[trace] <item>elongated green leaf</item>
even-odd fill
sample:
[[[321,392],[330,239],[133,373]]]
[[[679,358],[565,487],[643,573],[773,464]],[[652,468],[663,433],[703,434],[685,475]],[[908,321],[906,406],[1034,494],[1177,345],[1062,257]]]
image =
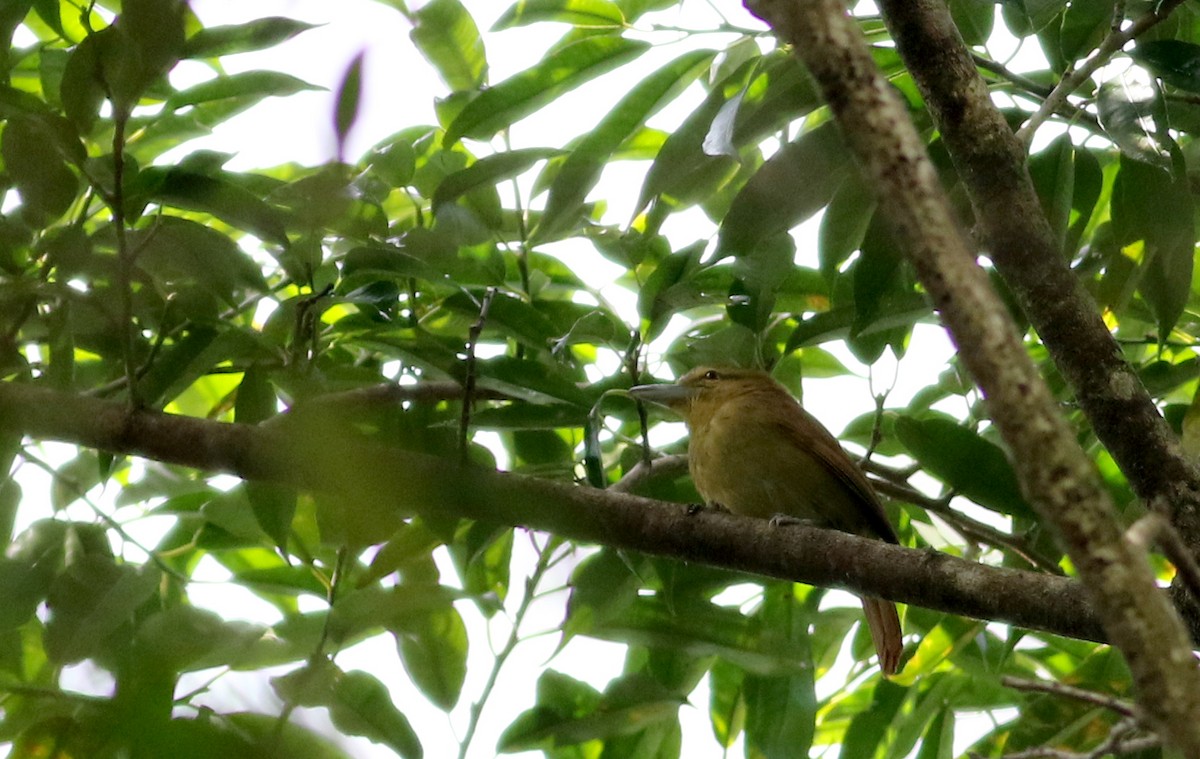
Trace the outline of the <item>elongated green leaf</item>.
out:
[[[848,756],[856,756],[867,757],[876,756],[876,750],[885,737],[885,733],[893,718],[903,704],[908,689],[884,679],[875,687],[872,700],[869,706],[855,715],[845,734],[842,750]]]
[[[572,702],[544,701],[540,686],[538,706],[520,716],[502,735],[498,744],[499,750],[507,752],[555,748],[635,733],[646,728],[675,718],[682,701],[645,676],[632,675],[613,681],[600,704],[591,709],[578,706],[571,710]]]
[[[903,417],[896,420],[895,429],[900,440],[922,467],[964,496],[990,509],[1006,514],[1032,518],[1033,513],[1021,494],[1015,474],[1003,451],[971,430],[952,420],[943,418],[918,419]]]
[[[244,188],[222,177],[196,173],[178,169],[163,169],[153,168],[142,172],[138,180],[145,189],[145,199],[177,207],[209,213],[231,225],[249,232],[264,240],[283,245],[288,243],[281,213]]]
[[[953,19],[962,36],[965,43],[970,46],[984,45],[991,34],[995,17],[995,6],[988,2],[980,2],[980,0],[951,0],[948,4]]]
[[[33,224],[42,225],[60,217],[70,208],[80,190],[80,180],[64,161],[53,140],[47,138],[44,121],[31,117],[18,117],[9,120],[5,126],[0,144],[0,153],[3,157],[5,169],[10,179],[21,194],[22,211]]]
[[[264,49],[274,46],[316,26],[296,19],[281,17],[266,17],[234,25],[210,27],[199,31],[188,39],[183,56],[190,58],[211,58]]]
[[[587,194],[595,184],[613,152],[643,125],[646,120],[673,99],[708,68],[715,56],[714,51],[698,50],[684,54],[644,79],[588,134],[566,160],[550,189],[541,223],[534,234],[535,238],[548,239],[572,225]]]
[[[144,92],[170,70],[183,54],[185,45],[184,16],[186,6],[182,0],[124,0],[117,20],[109,30],[117,34],[105,36],[100,59],[102,78],[116,107],[125,114],[132,109]]]
[[[164,215],[151,230],[137,232],[131,236],[139,251],[138,265],[168,291],[184,290],[198,287],[222,299],[231,306],[243,300],[246,289],[265,293],[266,284],[258,267],[232,240],[215,230],[188,220]]]
[[[405,621],[396,633],[399,654],[412,681],[432,703],[446,711],[452,710],[460,697],[467,670],[468,639],[466,629],[460,614],[450,605],[443,609]]]
[[[332,720],[338,728],[354,735],[361,735],[388,746],[405,759],[419,759],[424,755],[419,739],[405,715],[396,708],[385,685],[372,675],[362,671],[354,670],[346,673],[337,680],[329,707]]]
[[[499,17],[492,27],[492,32],[544,21],[560,22],[591,28],[619,28],[625,25],[624,15],[617,5],[607,0],[519,0]]]
[[[1193,93],[1200,93],[1200,45],[1179,40],[1163,39],[1140,42],[1128,55],[1168,84]]]
[[[871,189],[858,173],[853,173],[848,176],[832,198],[822,218],[818,237],[820,270],[823,277],[831,282],[841,266],[863,243],[876,206]]]
[[[1075,151],[1069,136],[1063,134],[1044,150],[1030,157],[1029,169],[1043,209],[1061,249],[1065,245],[1068,225],[1074,198],[1075,165],[1074,158]]]
[[[61,663],[70,663],[101,654],[109,648],[106,638],[132,622],[134,612],[155,593],[162,574],[152,565],[146,565],[139,569],[115,564],[112,558],[92,554],[79,559],[57,578],[50,589],[47,604],[51,612],[45,633],[46,654],[51,660]]]
[[[1073,0],[1064,12],[1059,37],[1060,50],[1064,60],[1073,61],[1084,57],[1098,46],[1108,32],[1112,24],[1113,6],[1109,0]]]
[[[701,200],[709,196],[712,176],[719,182],[736,172],[736,163],[728,158],[706,154],[703,146],[714,120],[732,97],[740,97],[751,74],[760,63],[755,59],[744,63],[718,85],[712,88],[705,100],[684,122],[680,127],[672,132],[657,154],[646,176],[634,213],[640,213],[656,196],[667,195],[680,203],[694,199]]]
[[[308,90],[312,91],[325,89],[283,73],[271,71],[249,71],[231,75],[218,77],[173,94],[166,102],[165,107],[173,110],[215,101],[230,100],[244,101],[248,105],[268,97],[281,97]]]
[[[538,110],[565,92],[635,58],[650,47],[647,43],[616,37],[589,37],[557,50],[533,67],[484,91],[464,108],[447,128],[443,143],[448,147],[462,138],[489,139],[500,130]]]
[[[1187,178],[1176,178],[1159,168],[1122,156],[1120,170],[1114,183],[1111,207],[1114,231],[1120,244],[1127,245],[1140,239],[1144,241],[1141,279],[1139,289],[1153,311],[1158,324],[1160,338],[1164,340],[1181,315],[1190,295],[1196,240],[1194,206]]]
[[[435,213],[439,206],[452,201],[478,187],[493,186],[503,180],[511,178],[523,172],[539,161],[561,154],[561,150],[546,148],[532,148],[504,152],[483,158],[465,169],[450,175],[439,184],[434,194],[432,203]]]
[[[1098,118],[1106,133],[1123,153],[1141,161],[1165,168],[1169,168],[1172,141],[1165,128],[1166,121],[1163,94],[1155,81],[1148,79],[1145,73],[1134,67],[1106,81],[1101,85],[1097,101]]]
[[[454,91],[475,90],[487,81],[487,64],[484,45],[475,21],[459,0],[432,0],[410,16],[414,23],[410,36],[415,45],[434,66],[445,83]]]
[[[335,96],[334,126],[339,156],[343,156],[346,139],[351,129],[357,121],[360,112],[362,89],[362,74],[365,52],[359,52],[347,67]]]
[[[828,123],[805,134],[780,150],[765,163],[738,194],[721,226],[718,248],[719,255],[739,255],[752,251],[757,244],[770,236],[787,230],[810,217],[829,203],[851,165],[841,137],[834,124]]]
[[[744,695],[747,710],[746,729],[747,743],[767,756],[781,756],[796,752],[802,756],[808,753],[814,739],[818,706],[815,690],[814,666],[810,663],[791,672],[769,676],[748,673],[744,681]],[[812,657],[812,643],[809,629],[815,617],[821,594],[811,594],[805,604],[797,603],[790,584],[774,584],[765,588],[763,602],[759,615],[763,622],[764,634],[781,646],[796,649],[799,657]]]

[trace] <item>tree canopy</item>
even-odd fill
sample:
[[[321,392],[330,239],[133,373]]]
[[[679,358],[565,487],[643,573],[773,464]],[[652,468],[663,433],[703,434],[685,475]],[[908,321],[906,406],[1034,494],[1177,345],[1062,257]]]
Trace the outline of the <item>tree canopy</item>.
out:
[[[404,123],[364,153],[351,138],[364,108],[364,56],[340,71],[326,118],[336,156],[326,163],[229,168],[233,155],[195,144],[240,114],[315,87],[286,70],[227,71],[238,54],[285,48],[313,26],[287,16],[208,26],[184,0],[11,0],[0,12],[0,468],[0,702],[0,738],[16,757],[353,756],[337,737],[364,738],[401,757],[532,752],[555,758],[721,756],[733,749],[750,757],[1176,757],[1200,755],[1200,678],[1190,646],[1200,630],[1200,424],[1200,280],[1195,276],[1200,12],[1179,0],[881,0],[845,9],[840,0],[746,0],[746,8],[688,0],[525,0],[503,7],[467,0],[384,0],[428,65],[402,76],[439,78],[434,124]],[[678,426],[626,392],[705,363],[764,368],[800,397],[813,380],[836,380],[850,420],[838,433],[882,494],[901,545],[697,509]],[[841,588],[905,603],[902,671],[883,678],[859,610],[826,589]],[[622,666],[599,688],[559,667],[569,643],[588,638],[623,646]],[[521,703],[503,689],[515,652],[548,634],[556,643]],[[234,677],[261,684],[273,700],[249,706],[207,697]],[[403,672],[398,684],[379,666],[346,666],[343,652],[370,640]],[[488,53],[516,33],[537,43],[512,73]],[[944,326],[956,352],[935,363],[927,346]],[[110,679],[102,693],[78,689],[79,666]],[[240,599],[254,599],[272,621],[247,621]],[[172,75],[184,62],[208,72],[198,83]],[[329,718],[323,731],[295,715],[315,709]],[[495,745],[479,736],[502,714]],[[216,581],[229,596],[196,600]]]

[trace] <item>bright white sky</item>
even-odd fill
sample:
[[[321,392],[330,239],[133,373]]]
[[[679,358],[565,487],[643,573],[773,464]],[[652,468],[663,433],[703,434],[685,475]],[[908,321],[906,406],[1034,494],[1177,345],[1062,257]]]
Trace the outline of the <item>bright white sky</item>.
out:
[[[357,156],[385,136],[413,124],[434,123],[433,98],[447,94],[445,86],[408,40],[408,24],[399,12],[374,0],[258,0],[252,3],[194,0],[191,6],[206,26],[229,24],[275,14],[323,24],[272,50],[230,57],[224,62],[229,73],[262,68],[280,70],[330,90],[270,100],[218,129],[214,136],[189,144],[179,155],[201,148],[237,153],[228,167],[244,171],[291,161],[314,165],[333,159],[332,93],[351,59],[362,50],[367,50],[362,114],[350,141],[348,157]],[[470,630],[472,650],[463,701],[448,719],[409,685],[387,637],[342,652],[336,661],[345,669],[363,668],[384,680],[421,737],[428,757],[455,756],[458,744],[448,739],[464,731],[468,710],[492,665],[483,630],[490,629],[494,646],[501,646],[509,633],[504,619],[487,623],[469,603],[459,605]],[[498,735],[520,711],[532,705],[537,676],[549,666],[603,688],[623,668],[624,647],[578,637],[556,656],[557,636],[544,636],[522,644],[502,674],[473,745],[472,757],[492,757]],[[604,78],[610,85],[606,93],[595,85],[548,108],[513,129],[514,146],[561,146],[591,127],[606,108],[624,95],[620,70]],[[834,431],[871,407],[867,370],[836,345],[831,350],[861,377],[814,381],[806,385],[806,404]],[[566,29],[543,24],[486,36],[491,82],[498,82],[538,60],[551,38]],[[272,713],[281,708],[258,673],[233,674],[217,679],[207,700],[223,709],[240,706]],[[646,163],[613,165],[593,195],[609,201],[610,221],[625,223]],[[278,618],[275,611],[248,593],[220,583],[192,585],[189,593],[196,602],[228,614],[235,597],[244,617],[270,623]],[[719,756],[707,721],[707,689],[702,686],[684,709],[684,757]],[[887,357],[875,367],[875,393],[895,384],[889,405],[900,405],[928,381],[927,371],[895,374]],[[688,0],[678,9],[654,17],[659,24],[691,28],[713,27],[718,18],[706,0]],[[919,327],[912,347],[936,373],[953,353],[940,328]],[[538,600],[522,631],[525,636],[559,625],[565,606],[565,591]],[[698,34],[699,39],[658,47],[633,65],[646,72],[692,47],[725,45],[731,39]],[[698,211],[674,221],[666,230],[679,246],[710,236],[716,230]],[[464,0],[484,32],[510,3],[493,0]],[[701,99],[696,87],[674,107],[659,115],[651,124],[670,129]],[[212,77],[209,68],[186,61],[171,76],[178,87]],[[610,281],[619,271],[592,254],[584,268],[590,281]],[[392,751],[356,738],[350,751],[357,757],[392,757]],[[635,323],[632,294],[609,287],[602,291]],[[519,551],[513,574],[513,597],[520,593],[520,579],[532,566],[531,551]],[[737,3],[719,3],[737,25],[761,28]],[[802,262],[815,266],[815,220],[797,232],[810,253]],[[564,586],[574,562],[566,562],[544,588]],[[319,709],[299,715],[308,724],[329,724]],[[579,271],[578,251],[555,251]],[[80,673],[81,685],[94,673]],[[454,573],[445,563],[447,579]]]

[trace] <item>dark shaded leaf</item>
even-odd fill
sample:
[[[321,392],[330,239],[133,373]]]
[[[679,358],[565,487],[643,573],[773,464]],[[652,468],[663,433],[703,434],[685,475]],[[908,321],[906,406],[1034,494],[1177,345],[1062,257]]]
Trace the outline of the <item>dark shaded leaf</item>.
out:
[[[998,447],[956,421],[936,417],[920,419],[900,416],[895,423],[895,430],[899,439],[922,467],[962,495],[987,508],[1009,515],[1033,519],[1034,513],[1021,494],[1016,476],[1003,451]]]
[[[719,255],[736,255],[748,253],[761,241],[775,234],[786,231],[813,215],[828,204],[846,176],[851,164],[836,125],[830,122],[804,134],[780,150],[765,163],[738,194],[722,223],[718,245]]]
[[[1146,80],[1144,74],[1139,75],[1135,68],[1121,73],[1101,85],[1097,100],[1098,118],[1106,133],[1125,155],[1164,168],[1169,168],[1172,142],[1165,128],[1165,112],[1163,94],[1155,82]]]
[[[1150,306],[1157,321],[1160,338],[1165,339],[1180,317],[1190,295],[1196,238],[1193,202],[1187,178],[1175,178],[1165,171],[1123,155],[1113,188],[1111,206],[1113,229],[1119,245],[1126,246],[1139,240],[1144,242],[1139,290]]]
[[[1200,45],[1179,40],[1167,39],[1141,41],[1128,55],[1168,84],[1193,93],[1200,93]]]
[[[344,73],[335,95],[334,127],[339,155],[344,155],[345,144],[348,136],[359,116],[361,104],[363,67],[366,52],[359,52],[351,62]]]

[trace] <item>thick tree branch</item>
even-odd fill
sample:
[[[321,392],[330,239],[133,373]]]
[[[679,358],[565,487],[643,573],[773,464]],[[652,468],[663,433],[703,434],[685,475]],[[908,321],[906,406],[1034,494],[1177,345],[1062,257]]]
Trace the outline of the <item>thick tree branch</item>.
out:
[[[1112,503],[1024,348],[1004,306],[962,236],[923,143],[899,97],[876,66],[862,33],[839,0],[747,0],[748,6],[792,46],[817,81],[890,226],[958,346],[961,359],[986,394],[991,417],[1014,454],[1016,471],[1026,494],[1041,516],[1057,533],[1093,597],[1110,639],[1121,649],[1128,662],[1151,724],[1187,756],[1200,756],[1200,677],[1184,626],[1157,585],[1146,558],[1125,542],[1116,522]],[[1029,215],[1041,218],[1036,207]]]
[[[121,403],[71,395],[18,383],[0,383],[0,428],[43,440],[56,440],[200,469],[339,494],[368,520],[385,526],[413,513],[449,515],[552,532],[565,537],[771,577],[851,590],[934,609],[1084,639],[1103,640],[1103,631],[1079,584],[1067,578],[982,565],[941,553],[903,548],[838,532],[801,526],[773,527],[766,521],[704,510],[693,515],[688,506],[534,478],[458,466],[455,462],[374,444],[321,424],[256,426],[218,422],[132,409]]]
[[[1200,470],[1186,455],[1101,318],[1098,307],[1069,268],[1044,215],[1025,164],[1025,150],[995,106],[942,0],[882,0],[880,6],[898,49],[920,89],[967,190],[991,258],[1014,293],[1069,384],[1100,441],[1106,446],[1136,492],[1152,509],[1168,514],[1194,552],[1200,550]],[[1184,610],[1197,608],[1177,591],[1175,599]],[[1189,614],[1193,628],[1197,616]]]
[[[882,7],[898,48],[926,100],[971,197],[993,261],[1022,302],[1022,306],[1073,388],[1094,429],[1126,474],[1138,495],[1156,505],[1167,503],[1187,509],[1190,524],[1200,503],[1200,471],[1184,457],[1177,441],[1101,319],[1098,308],[1070,270],[1045,219],[1025,165],[1023,148],[992,101],[944,5],[937,0],[882,0]],[[1185,534],[1198,535],[1200,530],[1185,530]]]

